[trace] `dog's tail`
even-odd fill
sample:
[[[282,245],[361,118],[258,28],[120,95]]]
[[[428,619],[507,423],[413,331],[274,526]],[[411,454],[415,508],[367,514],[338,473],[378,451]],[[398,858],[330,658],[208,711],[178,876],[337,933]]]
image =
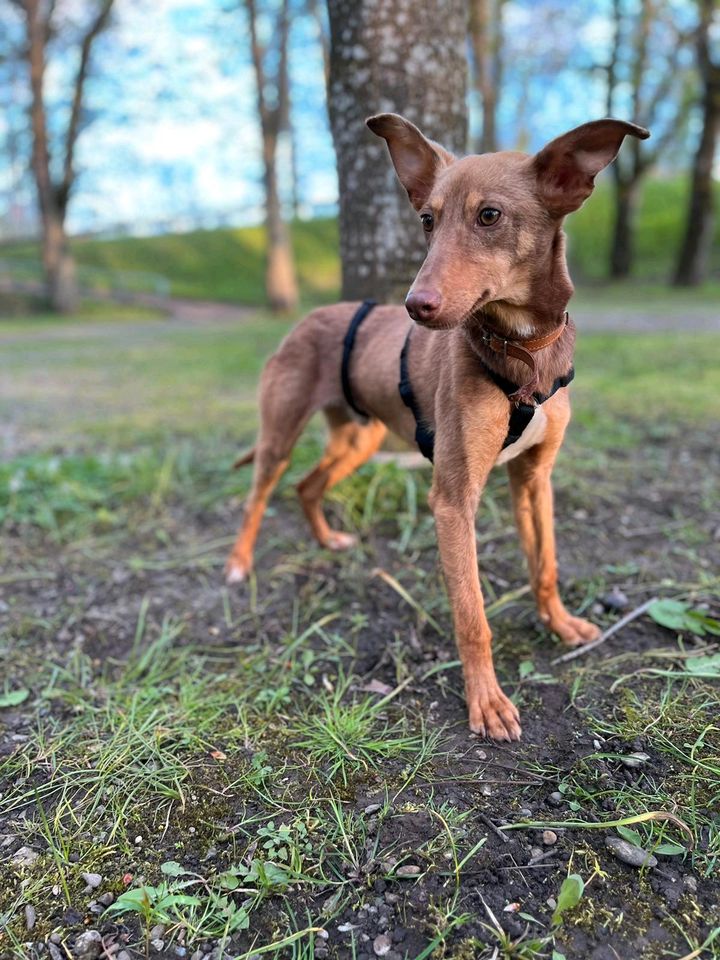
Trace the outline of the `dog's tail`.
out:
[[[253,462],[255,458],[255,446],[248,451],[240,456],[233,464],[233,469],[237,469],[241,467],[249,464]]]

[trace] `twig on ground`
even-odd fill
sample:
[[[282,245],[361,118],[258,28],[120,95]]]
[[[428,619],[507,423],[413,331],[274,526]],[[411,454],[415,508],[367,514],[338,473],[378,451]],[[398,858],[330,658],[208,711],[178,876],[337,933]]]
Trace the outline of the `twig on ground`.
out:
[[[602,644],[626,625],[641,616],[659,598],[653,597],[642,604],[615,623],[596,640],[588,644],[579,647],[553,660],[552,665],[568,662],[587,653]]]
[[[509,842],[509,838],[493,823],[491,819],[487,817],[484,813],[478,811],[478,817],[491,831],[505,843]]]

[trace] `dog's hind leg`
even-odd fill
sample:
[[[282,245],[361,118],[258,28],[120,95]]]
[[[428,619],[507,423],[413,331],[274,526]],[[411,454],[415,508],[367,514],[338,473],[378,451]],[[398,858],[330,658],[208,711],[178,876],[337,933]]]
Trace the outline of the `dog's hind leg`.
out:
[[[321,545],[330,549],[339,550],[352,546],[356,539],[350,534],[331,529],[322,510],[322,497],[331,487],[349,475],[376,452],[380,446],[386,433],[386,426],[376,419],[372,419],[365,425],[348,419],[344,411],[330,408],[325,411],[330,429],[330,434],[323,457],[316,467],[298,484],[298,491],[303,508],[314,535]]]
[[[225,566],[227,583],[243,582],[252,568],[254,547],[269,497],[289,463],[291,452],[301,432],[315,409],[305,378],[289,375],[278,354],[270,359],[262,375],[259,400],[260,412],[260,426],[257,442],[252,452],[241,460],[254,463],[252,485],[244,506],[243,520],[234,546]],[[282,390],[277,383],[282,377]]]

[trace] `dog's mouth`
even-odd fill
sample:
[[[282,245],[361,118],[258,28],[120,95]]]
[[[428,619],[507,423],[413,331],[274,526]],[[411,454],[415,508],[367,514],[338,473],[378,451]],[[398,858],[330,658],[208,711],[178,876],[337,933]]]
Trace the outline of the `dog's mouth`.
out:
[[[466,325],[474,321],[481,320],[484,307],[493,299],[492,291],[487,287],[460,320],[458,325]]]

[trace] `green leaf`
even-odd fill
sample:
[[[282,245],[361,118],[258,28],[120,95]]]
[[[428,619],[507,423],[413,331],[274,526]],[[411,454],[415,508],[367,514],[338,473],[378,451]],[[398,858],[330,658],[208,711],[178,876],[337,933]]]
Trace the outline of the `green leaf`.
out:
[[[519,665],[519,676],[521,680],[526,678],[532,675],[535,671],[535,663],[531,660],[522,660]]]
[[[623,826],[619,826],[616,828],[618,834],[624,839],[635,846],[642,848],[643,846],[643,841],[640,835],[635,831],[629,828]]]
[[[216,881],[222,889],[231,890],[231,891],[237,889],[240,885],[240,881],[237,875],[231,871],[227,871],[216,876]]]
[[[653,848],[653,852],[668,856],[676,856],[684,854],[686,851],[682,845],[670,842],[665,842]]]
[[[156,898],[156,888],[152,887],[141,887],[129,890],[121,894],[114,903],[109,906],[104,913],[108,915],[119,913],[132,912],[142,913],[152,906]]]
[[[553,925],[558,925],[562,922],[563,914],[577,905],[582,897],[584,890],[584,882],[580,876],[576,874],[571,874],[566,877],[561,886],[558,896],[557,905],[553,914],[552,921]]]
[[[716,633],[720,628],[720,622],[704,615],[703,613],[692,609],[688,603],[670,599],[656,600],[647,610],[652,619],[666,628],[681,632],[686,631],[698,636],[704,636],[706,632]]]
[[[162,873],[169,876],[177,877],[185,874],[188,872],[178,863],[174,861],[165,861],[160,868]]]
[[[14,691],[7,691],[0,695],[0,708],[16,706],[24,702],[29,697],[29,690],[24,688]]]
[[[553,949],[552,958],[552,960],[566,960],[566,958],[564,954],[563,954],[559,951],[555,949]]]

